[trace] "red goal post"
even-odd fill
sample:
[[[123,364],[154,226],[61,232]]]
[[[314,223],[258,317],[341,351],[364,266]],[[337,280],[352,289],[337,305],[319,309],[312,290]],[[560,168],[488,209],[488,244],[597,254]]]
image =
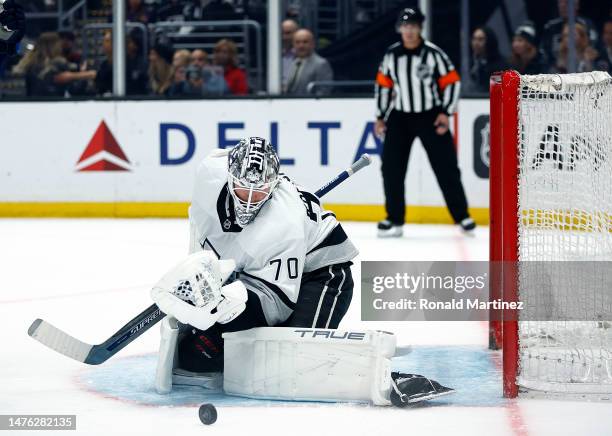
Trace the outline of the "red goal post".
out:
[[[503,348],[503,388],[505,397],[516,397],[520,391],[586,395],[593,394],[612,395],[612,325],[609,321],[612,308],[612,289],[598,294],[593,290],[606,287],[607,283],[596,283],[599,264],[595,264],[595,274],[576,277],[576,286],[558,286],[558,270],[575,261],[612,261],[612,77],[603,72],[562,75],[521,76],[513,70],[492,75],[490,86],[490,300],[501,298],[505,301],[531,301],[530,316],[520,311],[504,310],[501,315],[490,318],[489,348]],[[550,305],[568,312],[581,312],[580,320],[551,320],[543,315],[551,311]]]
[[[520,75],[514,71],[508,71],[492,76],[490,90],[490,261],[502,266],[504,262],[516,262],[518,258],[518,189],[503,189],[503,185],[514,187],[518,186],[518,95],[520,83]],[[496,349],[502,348],[504,336],[508,342],[518,342],[518,330],[516,317],[509,321],[502,322],[497,315],[490,323],[490,347]],[[517,347],[512,347],[505,350],[503,357],[503,377],[504,395],[515,398],[519,389],[515,384],[518,358]],[[500,298],[516,300],[516,286],[508,283],[509,279],[504,280],[502,268],[491,268],[491,301]],[[509,296],[507,292],[513,292],[514,296]],[[506,293],[502,293],[502,288],[507,289]]]

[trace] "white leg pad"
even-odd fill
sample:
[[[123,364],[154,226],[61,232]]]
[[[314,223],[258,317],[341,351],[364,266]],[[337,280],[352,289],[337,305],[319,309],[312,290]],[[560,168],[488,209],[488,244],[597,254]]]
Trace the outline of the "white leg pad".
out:
[[[393,334],[377,331],[353,331],[283,327],[266,327],[224,334],[224,365],[223,388],[226,393],[250,398],[291,400],[372,402],[377,405],[390,405],[391,375],[391,357],[395,354],[396,339]]]
[[[177,347],[177,342],[179,330],[177,320],[170,316],[166,316],[161,322],[161,336],[156,373],[155,384],[156,391],[160,394],[168,394],[172,389],[172,375]]]

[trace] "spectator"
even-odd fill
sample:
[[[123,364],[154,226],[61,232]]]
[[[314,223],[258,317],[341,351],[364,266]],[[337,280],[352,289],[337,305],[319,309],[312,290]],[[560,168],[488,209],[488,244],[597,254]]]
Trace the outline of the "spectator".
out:
[[[234,42],[228,39],[222,39],[215,44],[214,53],[214,64],[223,68],[225,81],[231,94],[236,95],[246,95],[248,92],[248,85],[245,70],[238,67],[238,63],[237,48]]]
[[[186,79],[186,70],[190,63],[190,52],[185,49],[175,51],[173,56],[172,67],[172,84],[169,90],[169,96],[177,95],[177,89]]]
[[[306,29],[299,29],[294,36],[293,45],[296,58],[294,60],[289,71],[287,83],[283,84],[283,89],[285,94],[308,94],[307,87],[309,83],[316,81],[329,81],[333,80],[333,71],[328,61],[315,53],[315,46],[313,33]],[[328,93],[329,89],[320,88],[318,94]]]
[[[201,68],[205,67],[205,66],[209,65],[208,56],[206,52],[204,50],[200,49],[196,49],[191,52],[190,61],[190,65],[195,65]]]
[[[149,82],[149,93],[155,95],[165,95],[172,82],[172,69],[173,51],[170,46],[163,42],[157,42],[154,47],[149,50],[149,66],[148,70]]]
[[[223,93],[228,93],[228,88],[225,82],[224,75],[224,71],[223,67],[219,66],[210,66],[210,60],[205,50],[199,49],[195,49],[191,54],[190,61],[190,65],[196,66],[204,71],[207,77],[210,76],[216,76],[210,79],[212,82],[218,86],[222,85]]]
[[[106,58],[101,63],[98,69],[95,81],[96,90],[98,94],[106,96],[108,95],[112,95],[113,89],[113,78],[112,55],[112,32],[108,30],[104,32],[102,44],[102,50]]]
[[[146,65],[141,55],[142,43],[140,39],[135,32],[131,32],[128,36],[126,48],[126,95],[145,95],[147,92],[147,80]],[[102,62],[99,67],[95,82],[97,93],[101,95],[108,96],[112,95],[113,89],[113,61],[112,32],[108,29],[104,34],[102,48],[106,58]]]
[[[561,43],[563,27],[567,23],[568,17],[568,0],[557,0],[559,17],[551,20],[546,23],[542,34],[541,49],[545,56],[545,60],[550,64],[555,64],[558,57]],[[580,0],[574,0],[574,6],[576,17],[576,22],[582,23],[588,30],[589,39],[593,45],[597,43],[598,37],[597,33],[593,24],[589,19],[578,15],[578,11],[580,7]]]
[[[507,68],[507,64],[500,54],[499,50],[497,37],[489,27],[482,26],[476,28],[473,33],[471,38],[472,62],[469,74],[469,80],[466,88],[466,92],[479,93],[488,93],[490,76],[497,71],[501,71]]]
[[[148,80],[147,73],[147,64],[143,50],[143,42],[142,37],[138,29],[135,29],[128,34],[126,49],[126,93],[129,95],[147,95],[147,84]]]
[[[288,79],[288,73],[295,58],[295,54],[293,48],[293,37],[298,28],[298,25],[296,21],[292,19],[287,19],[282,22],[282,83],[287,83]]]
[[[173,56],[172,65],[175,68],[182,66],[183,67],[187,67],[190,63],[191,57],[191,53],[186,49],[181,49],[175,51]]]
[[[196,97],[209,96],[219,96],[224,94],[227,90],[226,84],[224,80],[221,76],[213,74],[207,67],[202,68],[196,65],[190,65],[186,70],[186,80],[178,84],[174,84],[169,93],[172,96],[192,96]]]
[[[67,61],[72,63],[79,64],[81,63],[81,53],[75,49],[75,36],[73,32],[69,31],[61,31],[58,33],[61,40],[62,50],[62,54]]]
[[[169,88],[168,87],[167,95],[171,97],[183,95],[183,91],[184,83],[186,80],[186,71],[188,67],[180,66],[176,68],[172,66],[172,82]]]
[[[541,53],[538,48],[537,40],[537,36],[535,28],[531,22],[528,22],[518,27],[515,32],[512,42],[512,52],[510,60],[511,67],[518,71],[521,74],[539,74],[546,73],[548,68]]]
[[[126,20],[129,22],[140,22],[144,24],[148,24],[151,20],[151,13],[149,9],[144,5],[143,0],[128,0],[127,5]]]
[[[96,71],[88,70],[84,63],[79,70],[77,65],[69,63],[62,55],[62,49],[60,37],[56,32],[45,32],[40,35],[33,50],[27,53],[24,57],[15,67],[14,72],[25,76],[27,96],[53,96],[60,97],[83,93],[88,81],[96,78]]]
[[[604,52],[603,55],[607,62],[611,66],[610,73],[612,73],[612,18],[610,18],[604,23],[602,35],[602,40]]]
[[[609,65],[605,58],[593,47],[591,46],[588,35],[588,31],[585,25],[577,22],[575,26],[575,35],[577,70],[576,72],[588,72],[596,70],[608,71]],[[563,29],[561,42],[559,50],[559,55],[553,68],[553,71],[559,73],[566,73],[570,72],[568,63],[569,41],[569,26],[565,25]]]

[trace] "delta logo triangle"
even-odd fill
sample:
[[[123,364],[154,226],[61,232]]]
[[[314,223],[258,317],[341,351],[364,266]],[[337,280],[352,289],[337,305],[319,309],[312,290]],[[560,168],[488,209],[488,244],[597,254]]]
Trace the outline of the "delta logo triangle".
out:
[[[76,170],[80,172],[99,171],[130,171],[129,167],[130,163],[127,157],[121,148],[110,130],[103,119],[98,127],[78,161],[76,165]]]

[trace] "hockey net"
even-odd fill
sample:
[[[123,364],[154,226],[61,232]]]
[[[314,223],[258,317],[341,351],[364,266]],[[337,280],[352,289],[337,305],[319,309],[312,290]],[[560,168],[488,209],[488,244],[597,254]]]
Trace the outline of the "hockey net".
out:
[[[599,72],[565,75],[520,76],[515,72],[506,72],[493,79],[491,92],[491,261],[516,262],[512,268],[504,267],[499,291],[505,300],[523,301],[524,309],[511,313],[504,312],[502,323],[493,322],[492,342],[504,345],[504,394],[510,397],[517,396],[519,389],[571,394],[612,394],[612,268],[608,262],[612,261],[612,80],[607,73]]]

